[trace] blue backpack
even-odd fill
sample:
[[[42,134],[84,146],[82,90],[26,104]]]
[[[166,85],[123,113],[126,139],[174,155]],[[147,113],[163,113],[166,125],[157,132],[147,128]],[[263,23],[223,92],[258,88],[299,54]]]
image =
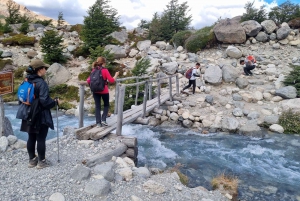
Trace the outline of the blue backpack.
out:
[[[33,102],[34,98],[34,85],[36,84],[28,82],[26,79],[25,79],[19,87],[18,90],[17,94],[18,96],[18,100],[23,103],[27,105],[29,105]]]

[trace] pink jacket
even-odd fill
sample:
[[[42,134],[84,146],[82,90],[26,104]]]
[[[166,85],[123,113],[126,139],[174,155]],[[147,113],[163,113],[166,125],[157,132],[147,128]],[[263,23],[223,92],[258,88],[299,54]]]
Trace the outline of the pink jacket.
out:
[[[114,83],[115,81],[116,80],[112,77],[107,69],[108,68],[102,68],[102,73],[103,79],[109,82],[110,83]],[[96,92],[96,93],[103,94],[108,94],[109,92],[108,86],[106,83],[104,90],[100,92]],[[89,78],[88,76],[87,81],[90,86],[90,77]],[[93,72],[95,69],[92,70],[92,71]]]

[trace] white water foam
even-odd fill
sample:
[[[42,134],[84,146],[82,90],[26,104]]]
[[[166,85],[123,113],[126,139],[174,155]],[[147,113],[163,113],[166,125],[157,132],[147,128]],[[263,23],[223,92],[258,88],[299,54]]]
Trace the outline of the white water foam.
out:
[[[273,156],[284,156],[285,152],[285,151],[278,150],[274,150],[262,147],[259,145],[248,145],[247,147],[242,149],[242,153],[249,153],[255,155],[271,154]]]

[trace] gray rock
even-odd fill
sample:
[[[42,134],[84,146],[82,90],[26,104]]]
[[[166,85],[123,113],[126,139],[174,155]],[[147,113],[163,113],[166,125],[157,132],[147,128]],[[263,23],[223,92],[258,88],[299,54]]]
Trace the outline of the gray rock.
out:
[[[187,119],[183,121],[183,127],[188,128],[192,127],[193,123],[193,122]]]
[[[239,126],[239,123],[237,119],[236,118],[228,117],[224,117],[222,120],[222,130],[225,131],[235,132]]]
[[[249,21],[245,21],[241,23],[241,25],[245,31],[245,32],[248,36],[253,37],[255,36],[259,33],[262,28],[262,27],[257,21],[253,20],[247,20]]]
[[[278,43],[276,43],[272,45],[273,49],[280,49],[280,44]]]
[[[160,124],[160,120],[156,118],[153,117],[149,119],[149,121],[148,125],[151,126],[158,126]]]
[[[213,96],[209,95],[208,95],[205,97],[205,101],[210,104],[213,104],[214,100]]]
[[[241,95],[237,93],[234,93],[232,96],[233,100],[236,101],[242,101],[243,99]]]
[[[269,116],[265,116],[264,121],[265,123],[270,124],[277,124],[279,120],[279,116],[275,115],[271,115]]]
[[[0,153],[5,152],[7,150],[9,143],[8,139],[4,136],[0,137]]]
[[[271,41],[272,39],[273,41],[276,40],[277,36],[275,33],[271,33],[269,37]]]
[[[268,35],[264,32],[259,32],[257,36],[255,38],[257,41],[262,42],[267,42],[268,40]]]
[[[240,22],[241,17],[236,17],[231,19],[227,19],[221,20],[218,24],[217,23],[213,29],[214,32],[218,41],[220,41],[224,43],[234,44],[236,43],[238,44],[245,43],[246,39],[246,35],[245,31],[241,25]]]
[[[249,110],[245,109],[244,108],[243,112],[246,117],[250,112]]]
[[[225,82],[227,83],[231,82],[235,82],[236,80],[239,76],[239,74],[237,70],[235,70],[237,69],[233,67],[228,65],[225,65],[222,69],[222,77],[224,81]]]
[[[176,70],[177,72],[178,67],[178,63],[176,62],[169,62],[171,63],[166,63],[162,64],[162,66],[160,68],[162,71],[163,72],[169,75],[171,75],[175,74]]]
[[[27,57],[31,59],[38,55],[36,51],[30,50],[27,52]]]
[[[157,45],[155,46],[161,50],[165,50],[166,48],[166,44],[167,46],[166,42],[162,41],[157,41],[155,45]]]
[[[150,177],[151,175],[150,170],[149,172],[148,168],[144,167],[140,167],[133,170],[133,175],[139,177],[145,178],[146,179]]]
[[[238,59],[242,57],[242,52],[237,48],[233,46],[228,46],[228,48],[226,50],[226,54],[230,57]]]
[[[84,191],[89,194],[91,194],[97,196],[107,196],[110,191],[111,185],[108,181],[104,179],[99,179],[101,180],[96,180],[88,182],[85,187]]]
[[[95,166],[94,170],[95,174],[99,174],[103,176],[106,180],[112,182],[114,180],[115,174],[113,170],[114,164],[113,162],[107,162],[105,163],[104,163],[100,165]]]
[[[69,45],[67,48],[68,51],[71,52],[75,50],[76,48],[76,46],[74,45]]]
[[[122,30],[118,32],[116,31],[110,34],[110,36],[111,36],[117,40],[121,43],[125,43],[128,38],[128,34],[126,30],[124,29],[122,29]]]
[[[80,181],[87,180],[90,176],[91,172],[90,168],[83,166],[80,165],[76,167],[73,171],[71,175],[71,178],[75,180]]]
[[[171,45],[167,45],[165,50],[168,51],[173,50],[175,48]]]
[[[55,193],[51,195],[49,199],[49,201],[65,201],[65,198],[63,194],[59,193]]]
[[[179,118],[178,114],[174,112],[170,114],[170,119],[174,121],[177,121]]]
[[[3,58],[12,57],[13,55],[13,53],[11,52],[3,52],[1,56]]]
[[[71,74],[67,68],[58,63],[53,63],[49,68],[47,71],[47,73],[49,76],[50,77],[49,82],[49,87],[54,86],[65,83],[72,77]]]
[[[115,59],[126,58],[127,54],[126,56],[126,51],[124,47],[113,45],[106,45],[105,48],[105,50],[110,51],[111,54],[114,54],[114,57]]]
[[[259,118],[260,116],[260,114],[258,112],[254,111],[250,112],[247,116],[247,118],[250,120],[254,120]]]
[[[26,148],[27,144],[27,142],[19,139],[12,145],[10,146],[14,149],[21,149]]]
[[[233,103],[235,107],[235,108],[239,108],[243,109],[245,105],[245,103],[241,101],[234,101]]]
[[[137,44],[137,48],[141,51],[149,49],[151,45],[151,41],[150,40],[146,40],[144,41],[139,41]]]
[[[18,140],[16,136],[12,135],[9,135],[8,137],[7,135],[8,145],[12,145]]]
[[[3,133],[4,131],[4,136],[6,136],[6,137],[11,135],[15,135],[14,134],[10,120],[6,117],[4,119],[4,128]]]
[[[295,87],[291,86],[286,86],[288,87],[284,87],[276,90],[275,95],[279,96],[285,99],[293,99],[297,97],[297,89]]]
[[[173,106],[168,106],[168,110],[171,112],[178,112],[178,106],[176,105],[171,105]]]
[[[249,84],[249,81],[247,79],[243,78],[238,78],[236,81],[236,85],[241,89],[242,89],[246,88]]]
[[[242,117],[244,115],[242,109],[240,108],[236,108],[232,111],[234,112],[232,112],[235,117]]]
[[[287,111],[291,109],[292,111],[296,112],[300,112],[300,98],[294,98],[296,99],[285,100],[281,101],[280,104],[280,105],[283,110],[283,111]]]
[[[257,124],[250,122],[246,122],[246,124],[240,127],[239,130],[239,134],[240,134],[253,137],[263,138],[264,136],[264,135],[261,129]]]
[[[204,77],[205,81],[213,85],[218,85],[222,83],[222,71],[219,66],[210,66],[205,70]]]
[[[280,28],[279,28],[276,33],[277,34],[277,38],[278,40],[282,40],[288,37],[288,36],[290,32],[291,31],[289,27],[284,26]]]
[[[261,23],[261,24],[264,30],[269,34],[273,33],[274,31],[277,27],[273,20],[266,20]]]

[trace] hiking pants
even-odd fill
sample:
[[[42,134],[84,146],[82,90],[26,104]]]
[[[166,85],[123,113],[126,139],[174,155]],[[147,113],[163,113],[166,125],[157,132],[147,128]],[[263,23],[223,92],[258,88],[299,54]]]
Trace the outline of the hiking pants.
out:
[[[189,80],[189,85],[184,87],[183,90],[184,90],[192,86],[193,84],[193,95],[195,92],[196,84],[196,80]]]
[[[248,66],[244,67],[244,71],[245,75],[252,75],[252,72],[249,70],[253,70],[255,67],[255,65],[250,65],[252,66]]]
[[[42,124],[38,133],[28,133],[27,149],[29,156],[30,159],[33,159],[35,156],[35,147],[37,143],[37,149],[39,162],[40,161],[45,159],[46,145],[46,139],[48,132],[49,127],[43,124]]]
[[[96,119],[96,123],[101,123],[101,121],[106,121],[107,113],[108,115],[109,105],[109,93],[105,94],[103,94],[93,93],[93,95],[95,103],[95,111]],[[102,119],[100,115],[101,109],[101,97],[104,103],[104,107],[103,110]]]

